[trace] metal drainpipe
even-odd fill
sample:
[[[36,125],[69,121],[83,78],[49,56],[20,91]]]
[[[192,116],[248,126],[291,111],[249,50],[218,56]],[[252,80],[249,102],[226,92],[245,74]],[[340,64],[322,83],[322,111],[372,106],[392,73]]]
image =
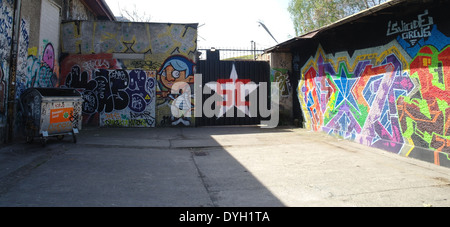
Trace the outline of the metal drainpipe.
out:
[[[13,142],[14,125],[15,117],[14,119],[15,113],[15,109],[16,83],[17,65],[18,51],[20,28],[20,22],[21,8],[22,0],[16,0],[14,7],[14,13],[13,17],[14,23],[12,30],[13,34],[11,44],[10,65],[9,76],[8,95],[8,99],[7,108],[8,106],[7,115],[7,142]]]

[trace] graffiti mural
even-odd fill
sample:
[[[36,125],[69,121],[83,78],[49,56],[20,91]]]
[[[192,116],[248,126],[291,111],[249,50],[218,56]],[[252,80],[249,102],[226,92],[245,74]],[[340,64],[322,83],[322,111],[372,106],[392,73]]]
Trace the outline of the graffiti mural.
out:
[[[426,10],[419,18],[420,23],[410,22],[418,26],[413,28],[407,24],[394,22],[389,22],[388,33],[397,36],[392,42],[386,45],[357,51],[351,57],[345,52],[334,55],[327,54],[320,46],[315,56],[308,61],[302,68],[303,79],[299,83],[299,97],[308,128],[318,131],[323,131],[370,146],[409,156],[423,156],[424,149],[432,150],[434,163],[441,164],[444,160],[449,166],[450,158],[450,83],[447,79],[450,75],[450,38],[441,33],[433,23],[433,19]]]
[[[112,70],[100,69],[96,71],[91,76],[87,71],[82,72],[79,66],[74,66],[71,73],[66,78],[65,86],[71,88],[76,88],[82,91],[84,101],[82,110],[84,114],[90,115],[100,113],[100,126],[128,126],[154,127],[154,121],[155,79],[147,76],[144,71],[136,70],[129,71],[125,70]],[[141,119],[137,113],[150,118]]]
[[[144,23],[118,23],[105,21],[99,22],[67,22],[62,24],[62,33],[65,42],[62,43],[62,51],[65,53],[75,54],[110,53],[131,53],[154,54],[163,53],[171,55],[184,53],[188,56],[194,55],[196,51],[197,28],[196,25],[184,24]]]
[[[191,85],[194,81],[194,67],[195,63],[192,62],[188,59],[182,56],[172,56],[166,60],[163,64],[162,68],[158,71],[159,90],[158,95],[162,97],[167,97],[170,92],[171,94],[172,87],[175,83],[180,82],[185,82]]]
[[[48,44],[45,49],[41,60],[37,57],[32,55],[28,56],[27,63],[27,73],[26,88],[35,87],[56,87],[57,83],[57,73],[53,70],[55,70],[54,53],[52,44]]]
[[[37,55],[34,53],[28,53],[33,52],[33,48],[28,50],[26,53],[24,50],[19,51],[18,66],[17,89],[16,98],[20,97],[24,90],[29,89],[27,88],[42,87],[47,88],[58,87],[59,69],[55,55],[55,51],[52,44],[48,43],[46,45],[42,55]],[[28,41],[25,36],[21,38],[22,48],[28,47]],[[25,57],[25,53],[31,54]],[[22,33],[23,35],[27,35],[27,33]]]
[[[85,124],[92,124],[99,121],[101,126],[142,127],[180,126],[192,126],[195,118],[188,116],[172,116],[174,105],[181,112],[192,109],[191,87],[194,81],[194,71],[197,43],[197,24],[138,23],[129,23],[76,21],[76,22],[63,22],[61,31],[63,43],[61,45],[62,53],[65,57],[61,66],[61,77],[59,81],[62,86],[77,88],[83,93],[85,103],[83,108],[84,116],[83,120]],[[178,82],[184,82],[186,87],[173,87]]]
[[[171,111],[172,105],[175,102],[180,111],[187,112],[193,109],[193,97],[185,97],[186,95],[190,96],[192,94],[190,86],[186,88],[182,88],[178,87],[176,91],[172,89],[175,83],[184,83],[188,85],[193,85],[194,81],[194,69],[195,63],[183,56],[176,55],[170,57],[163,63],[161,68],[158,72],[157,79],[158,77],[158,90],[157,88],[158,104],[157,106],[159,115],[158,122],[160,126],[172,126],[181,125],[188,126],[192,125],[192,116],[185,116],[179,117],[171,116],[172,110]]]
[[[290,93],[291,85],[289,79],[288,70],[286,69],[271,69],[271,82],[279,82],[279,86],[280,94],[281,97],[288,97],[292,94]]]
[[[14,2],[11,0],[0,0],[0,126],[2,122],[2,115],[4,116],[6,112],[7,78],[7,71],[6,71],[10,54],[12,36],[13,16],[13,12],[12,7]]]
[[[450,76],[450,48],[448,47],[440,51],[432,46],[426,46],[421,49],[413,60],[410,66],[411,74],[411,78],[417,79],[420,83],[420,96],[408,97],[410,96],[401,96],[397,102],[399,113],[402,132],[403,136],[407,139],[413,141],[416,146],[432,149],[436,152],[436,155],[441,152],[450,154],[450,124],[449,119],[450,115],[450,98],[449,94],[450,90],[450,83],[447,78]],[[434,161],[439,164],[438,155]]]
[[[187,126],[192,125],[192,117],[186,116],[178,118],[171,115],[172,104],[176,102],[178,107],[184,110],[193,108],[191,99],[194,97],[189,97],[187,103],[184,93],[191,95],[190,86],[186,88],[180,88],[176,92],[172,91],[174,83],[183,82],[189,85],[194,83],[194,63],[185,57],[178,55],[172,56],[165,60],[158,71],[147,71],[139,69],[125,70],[121,61],[113,58],[113,54],[98,54],[96,55],[72,55],[64,60],[62,64],[62,75],[66,75],[63,82],[65,87],[78,89],[83,95],[84,99],[83,110],[84,115],[83,122],[87,124],[99,121],[101,126],[142,127],[169,126],[182,125]]]
[[[408,42],[413,46],[422,38],[427,38],[431,36],[431,29],[434,24],[434,18],[429,15],[429,11],[425,10],[423,14],[419,14],[416,19],[408,23],[403,21],[389,21],[388,24],[387,36],[396,35],[400,34],[399,37]]]
[[[64,71],[65,75],[64,87],[75,88],[82,93],[84,100],[82,109],[85,123],[92,121],[99,121],[101,126],[136,127],[155,127],[156,79],[151,72],[147,72],[140,70],[122,70],[117,60],[111,58],[111,54],[99,54],[101,55],[72,56],[64,61],[63,68],[75,62],[80,63],[72,66],[70,71]]]
[[[17,86],[16,87],[16,98],[18,99],[25,89],[26,85],[28,81],[27,76],[28,67],[27,67],[29,52],[29,42],[30,40],[29,33],[30,27],[29,29],[29,24],[26,20],[22,19],[20,25],[19,48],[18,58],[17,63],[17,73],[16,82]],[[36,57],[37,53],[37,51],[35,55]]]
[[[13,16],[13,9],[14,1],[12,0],[0,0],[0,59],[8,59],[10,54],[10,50],[12,39]]]
[[[279,125],[291,125],[293,120],[292,111],[293,95],[292,97],[293,89],[291,83],[289,74],[289,70],[285,68],[271,68],[270,73],[270,82],[278,82],[278,88],[280,92],[279,107],[279,117],[280,115]],[[287,64],[283,61],[279,61],[280,66],[286,66]]]
[[[426,38],[427,39],[421,39],[417,41],[414,45],[411,44],[400,36],[397,37],[397,40],[399,43],[405,50],[409,55],[412,59],[413,58],[417,55],[421,48],[425,46],[430,45],[434,47],[439,50],[443,49],[450,44],[450,37],[448,37],[440,31],[438,30],[437,25],[433,25],[431,31],[431,36]]]
[[[382,148],[396,153],[400,152],[404,143],[398,119],[396,101],[400,95],[408,95],[417,87],[408,75],[408,61],[402,56],[404,55],[394,42],[383,48],[377,48],[361,51],[352,58],[344,54],[338,56],[326,55],[320,47],[315,57],[303,69],[304,78],[299,85],[300,99],[311,128],[317,131],[322,130],[331,134],[336,134],[344,138],[354,140],[367,145]]]

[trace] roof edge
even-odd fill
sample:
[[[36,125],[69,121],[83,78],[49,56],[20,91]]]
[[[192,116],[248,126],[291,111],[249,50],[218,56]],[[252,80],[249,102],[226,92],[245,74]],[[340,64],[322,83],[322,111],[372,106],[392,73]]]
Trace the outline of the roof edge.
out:
[[[94,13],[98,16],[106,17],[107,18],[111,21],[116,21],[116,17],[115,16],[109,7],[105,0],[81,0],[84,4],[85,5],[91,9],[93,13]]]
[[[103,9],[110,20],[115,21],[116,19],[116,18],[114,14],[107,3],[106,4],[105,0],[96,0],[100,2],[102,9]]]
[[[292,39],[286,41],[273,47],[266,49],[265,52],[266,53],[274,52],[275,51],[283,46],[287,45],[295,41],[305,39],[309,39],[313,38],[318,34],[322,32],[341,25],[347,23],[348,23],[366,16],[370,15],[387,8],[407,1],[409,0],[390,0],[383,3],[373,7],[364,10],[349,16],[341,19],[328,25],[322,27],[308,32]]]
[[[387,8],[405,2],[407,2],[407,0],[390,0],[383,3],[373,7],[366,9],[354,14],[347,17],[341,19],[335,22],[310,32],[304,35],[300,36],[301,37],[302,37],[313,32],[317,32],[318,33],[338,26],[347,23],[354,21],[363,17],[366,16],[370,15]]]

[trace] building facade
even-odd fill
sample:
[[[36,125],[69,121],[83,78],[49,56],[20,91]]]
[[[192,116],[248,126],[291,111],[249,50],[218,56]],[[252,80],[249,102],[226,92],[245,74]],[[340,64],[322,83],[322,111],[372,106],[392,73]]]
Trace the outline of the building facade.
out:
[[[76,88],[81,91],[84,98],[83,111],[83,125],[106,127],[150,127],[194,126],[195,122],[192,97],[193,91],[195,63],[197,45],[197,24],[138,23],[102,21],[69,21],[62,24],[62,38],[64,42],[61,47],[62,60],[58,87]],[[177,111],[190,114],[174,115]],[[187,87],[176,87],[179,82]]]
[[[60,32],[62,22],[70,20],[102,20],[115,21],[114,15],[103,0],[90,1],[86,0],[0,0],[0,7],[0,131],[0,143],[9,142],[22,133],[23,129],[19,98],[25,89],[35,87],[59,87],[61,49],[61,37]]]
[[[20,106],[20,96],[27,88],[74,88],[81,92],[84,100],[83,107],[83,124],[105,127],[144,127],[193,126],[195,122],[193,115],[193,104],[190,90],[194,80],[194,68],[197,55],[197,24],[141,23],[117,22],[104,0],[89,1],[85,0],[1,0],[0,5],[1,12],[0,57],[0,138],[3,143],[23,135],[23,116]],[[187,86],[173,88],[178,81]]]
[[[405,156],[432,162],[438,165],[450,167],[450,97],[447,93],[450,89],[450,47],[450,25],[446,9],[450,8],[450,2],[442,0],[428,1],[417,0],[407,1],[394,0],[365,11],[276,46],[267,51],[279,62],[290,62],[285,69],[292,72],[290,78],[296,91],[294,95],[293,116],[301,121],[305,128],[326,133]]]

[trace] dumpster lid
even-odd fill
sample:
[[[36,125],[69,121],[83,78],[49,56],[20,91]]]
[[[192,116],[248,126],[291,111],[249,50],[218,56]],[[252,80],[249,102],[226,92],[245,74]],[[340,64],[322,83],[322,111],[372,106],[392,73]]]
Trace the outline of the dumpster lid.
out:
[[[82,95],[75,89],[63,88],[31,88],[30,91],[33,90],[35,90],[39,92],[43,97],[50,96],[54,96],[73,97],[78,97]]]

